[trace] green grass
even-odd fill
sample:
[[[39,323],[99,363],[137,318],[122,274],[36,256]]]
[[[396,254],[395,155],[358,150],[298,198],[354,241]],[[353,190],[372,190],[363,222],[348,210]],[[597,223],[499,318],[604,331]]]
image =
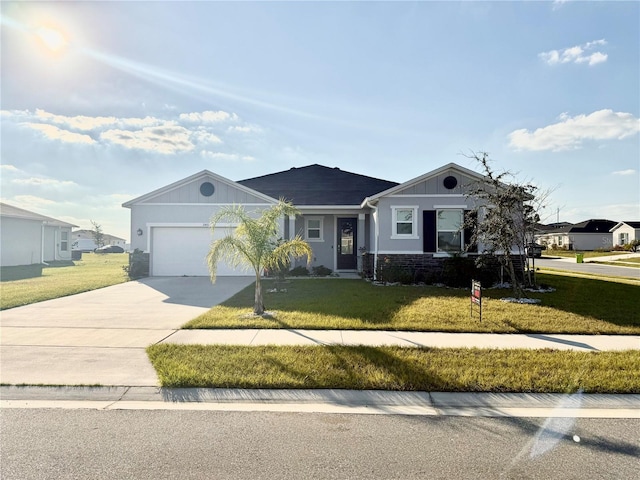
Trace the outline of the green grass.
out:
[[[280,388],[327,388],[369,390],[477,392],[574,392],[581,388],[588,393],[640,393],[640,351],[612,352],[575,352],[544,350],[433,349],[396,347],[298,346],[214,346],[158,344],[146,349],[163,387]]]
[[[594,263],[606,265],[619,266],[625,266],[635,268],[640,268],[640,258],[632,257],[633,258],[618,259],[612,258],[611,261],[594,261],[589,263]]]
[[[553,293],[529,293],[530,297],[542,299],[539,305],[505,303],[499,299],[511,295],[511,291],[500,289],[483,289],[483,321],[470,317],[470,292],[466,289],[452,289],[429,286],[376,286],[361,280],[329,279],[291,280],[286,286],[286,293],[265,293],[265,304],[268,310],[273,312],[273,318],[246,318],[253,304],[253,284],[230,299],[186,324],[183,328],[195,329],[210,328],[279,328],[393,330],[461,332],[609,334],[640,334],[640,319],[639,310],[640,286],[594,279],[544,274],[539,274],[539,281],[556,289]],[[265,282],[265,289],[269,287],[269,282]]]
[[[628,258],[623,260],[619,260],[617,261],[622,261],[625,263],[633,263],[639,265],[640,265],[640,257],[631,257],[633,258]]]
[[[91,253],[84,254],[82,260],[44,267],[40,276],[18,280],[1,281],[0,286],[0,309],[6,309],[92,290],[128,281],[128,278],[122,267],[128,263],[128,254],[98,254]]]

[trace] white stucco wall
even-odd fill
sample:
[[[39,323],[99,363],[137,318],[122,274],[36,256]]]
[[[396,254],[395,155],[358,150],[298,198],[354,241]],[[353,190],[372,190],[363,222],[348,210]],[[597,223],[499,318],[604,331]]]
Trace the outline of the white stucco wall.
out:
[[[42,250],[42,222],[32,220],[3,217],[0,226],[0,244],[1,266],[12,266],[36,264],[41,262]]]
[[[615,230],[612,234],[612,244],[615,246],[625,245],[625,242],[621,242],[621,234],[626,233],[627,243],[629,243],[635,240],[640,238],[640,229],[635,229],[629,225],[623,224]]]

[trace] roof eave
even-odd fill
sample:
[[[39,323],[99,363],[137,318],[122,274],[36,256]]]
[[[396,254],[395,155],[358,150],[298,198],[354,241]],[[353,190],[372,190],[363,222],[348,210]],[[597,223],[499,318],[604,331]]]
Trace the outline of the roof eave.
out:
[[[262,199],[269,203],[277,203],[278,200],[262,193],[226,178],[205,169],[195,174],[166,186],[160,188],[131,200],[122,204],[122,207],[127,208],[131,208],[133,205],[141,203],[163,194],[181,187],[201,177],[210,177],[216,180],[227,184],[233,187]]]

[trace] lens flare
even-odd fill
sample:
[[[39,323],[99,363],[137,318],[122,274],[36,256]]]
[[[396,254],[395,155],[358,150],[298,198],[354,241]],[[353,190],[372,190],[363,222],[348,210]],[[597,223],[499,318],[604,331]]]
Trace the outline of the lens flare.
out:
[[[46,47],[53,52],[58,52],[64,48],[68,43],[64,35],[59,31],[50,27],[42,26],[36,29],[35,34]]]

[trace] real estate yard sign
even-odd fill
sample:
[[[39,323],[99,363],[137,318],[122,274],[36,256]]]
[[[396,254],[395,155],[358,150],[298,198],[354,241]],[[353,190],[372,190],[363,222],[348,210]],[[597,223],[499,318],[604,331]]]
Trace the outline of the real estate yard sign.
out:
[[[480,281],[472,280],[471,293],[471,319],[473,316],[473,308],[474,304],[478,306],[479,310],[479,317],[482,322],[482,302],[481,285]]]

